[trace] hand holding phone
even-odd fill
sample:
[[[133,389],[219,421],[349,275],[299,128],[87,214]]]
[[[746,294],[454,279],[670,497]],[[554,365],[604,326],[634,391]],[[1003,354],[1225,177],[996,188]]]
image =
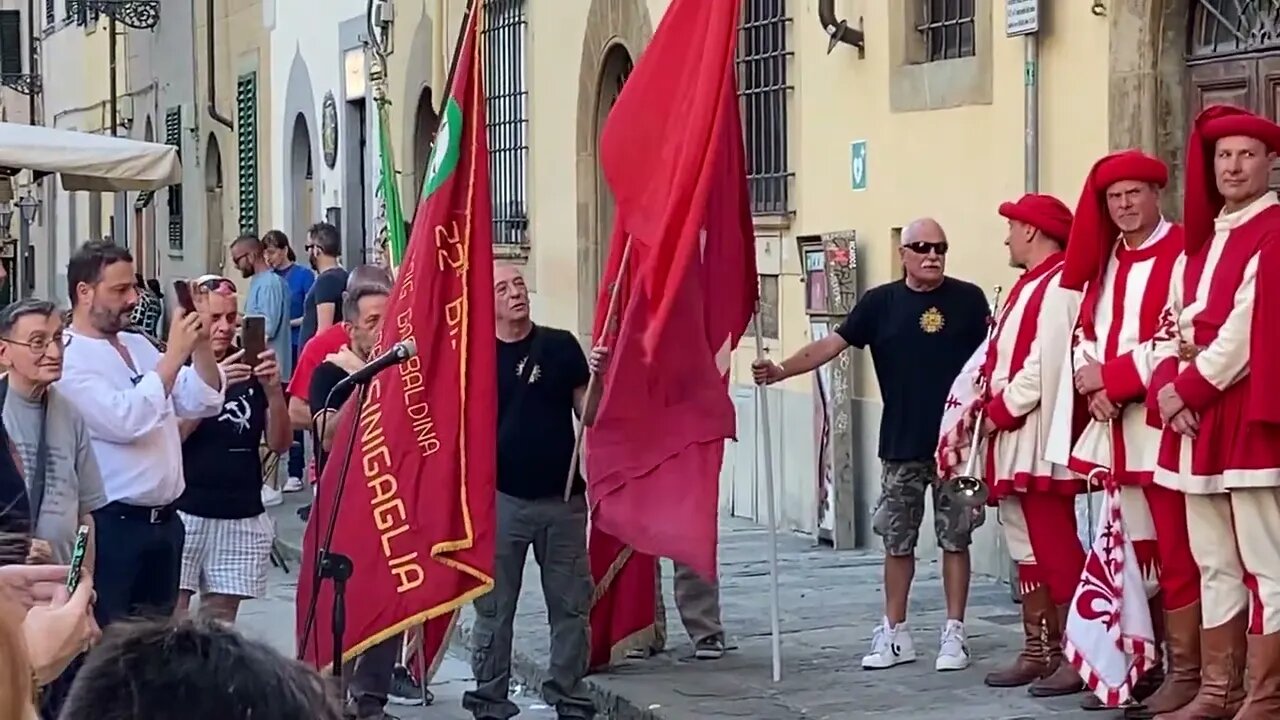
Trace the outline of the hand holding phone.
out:
[[[184,309],[187,313],[194,313],[196,309],[190,280],[184,279],[174,280],[173,286],[176,300],[179,306]]]
[[[241,328],[241,346],[244,352],[241,361],[252,368],[257,366],[261,360],[261,354],[267,349],[265,332],[266,328],[266,317],[258,315],[247,315]]]
[[[77,531],[69,569],[66,581],[66,587],[69,594],[74,594],[81,580],[83,562],[87,549],[89,529],[86,525],[80,525]]]

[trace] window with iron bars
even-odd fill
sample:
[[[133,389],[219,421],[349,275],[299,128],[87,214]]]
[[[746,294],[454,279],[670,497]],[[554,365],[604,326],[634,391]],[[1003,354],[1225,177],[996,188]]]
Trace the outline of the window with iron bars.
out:
[[[527,243],[528,216],[527,212],[528,122],[528,94],[526,82],[526,51],[527,21],[525,0],[483,0],[484,17],[483,36],[487,137],[489,144],[494,243],[520,247]]]
[[[790,23],[785,0],[744,0],[737,59],[739,92],[745,136],[748,182],[753,213],[760,215],[779,215],[791,212],[790,184],[792,176],[789,159],[789,110],[791,85],[788,80]]]
[[[919,0],[919,21],[916,27],[923,45],[921,62],[930,62],[975,56],[975,0]]]

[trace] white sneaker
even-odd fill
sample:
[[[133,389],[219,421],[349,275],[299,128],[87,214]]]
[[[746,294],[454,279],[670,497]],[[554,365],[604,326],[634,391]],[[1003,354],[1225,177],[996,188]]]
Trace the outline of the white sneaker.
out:
[[[267,485],[262,485],[261,496],[263,506],[267,508],[279,506],[283,503],[283,493]]]
[[[962,622],[948,619],[941,632],[939,652],[935,664],[935,670],[940,671],[953,671],[962,670],[968,667],[970,663],[970,655],[968,650],[964,626]]]
[[[291,493],[298,492],[304,489],[304,484],[301,478],[297,477],[289,477],[286,482],[282,490],[285,493]]]
[[[891,626],[886,617],[874,632],[871,652],[863,657],[861,663],[862,668],[866,670],[890,668],[900,664],[910,663],[916,661],[916,653],[907,623],[903,622],[895,627]]]

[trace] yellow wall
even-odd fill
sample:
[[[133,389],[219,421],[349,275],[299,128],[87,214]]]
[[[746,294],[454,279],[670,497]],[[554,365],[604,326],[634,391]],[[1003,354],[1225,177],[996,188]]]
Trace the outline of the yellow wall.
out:
[[[269,49],[269,31],[263,24],[263,0],[218,0],[214,9],[216,90],[218,110],[234,122],[236,117],[236,89],[238,76],[251,70],[257,71],[258,197],[258,229],[260,233],[270,229],[272,174],[275,170],[271,164],[270,135],[272,106]],[[221,209],[222,232],[220,237],[208,236],[211,258],[220,246],[223,265],[221,272],[229,277],[238,275],[230,265],[228,245],[239,233],[239,189],[237,136],[235,132],[213,121],[204,110],[208,96],[208,71],[206,54],[203,50],[197,54],[197,106],[201,114],[199,163],[204,166],[210,134],[216,137],[222,161],[223,188]],[[196,37],[203,42],[206,37],[205,3],[196,2]]]

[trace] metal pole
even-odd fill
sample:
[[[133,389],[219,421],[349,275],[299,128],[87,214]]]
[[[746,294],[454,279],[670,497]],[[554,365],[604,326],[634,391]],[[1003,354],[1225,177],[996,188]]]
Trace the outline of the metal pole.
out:
[[[766,500],[767,526],[769,542],[768,557],[770,572],[770,618],[772,673],[773,682],[780,682],[782,677],[779,583],[779,569],[777,547],[777,526],[775,488],[772,459],[771,432],[767,402],[767,386],[762,384],[756,386],[756,408],[759,419],[756,438],[763,446],[764,477],[766,484]],[[762,333],[762,326],[758,308],[753,320],[753,330],[755,337],[756,360],[763,360],[765,356]],[[761,453],[757,452],[755,457],[758,464],[761,460]]]
[[[1025,188],[1027,192],[1037,192],[1039,188],[1039,106],[1038,63],[1039,50],[1037,33],[1032,33],[1025,36],[1025,59],[1024,63],[1025,99]]]
[[[117,94],[117,25],[114,16],[109,15],[108,31],[109,41],[109,113],[110,133],[113,137],[117,135],[117,123],[118,101]]]
[[[36,28],[34,19],[36,10],[35,0],[28,0],[27,7],[28,58],[28,74],[34,78],[38,76],[36,45]],[[36,93],[32,87],[32,92],[28,95],[29,113],[29,125],[36,125]]]
[[[30,224],[23,213],[21,205],[19,209],[19,238],[14,265],[15,285],[13,295],[14,299],[24,299],[30,296],[32,289],[32,279],[28,271],[28,257],[31,253],[30,230]]]

